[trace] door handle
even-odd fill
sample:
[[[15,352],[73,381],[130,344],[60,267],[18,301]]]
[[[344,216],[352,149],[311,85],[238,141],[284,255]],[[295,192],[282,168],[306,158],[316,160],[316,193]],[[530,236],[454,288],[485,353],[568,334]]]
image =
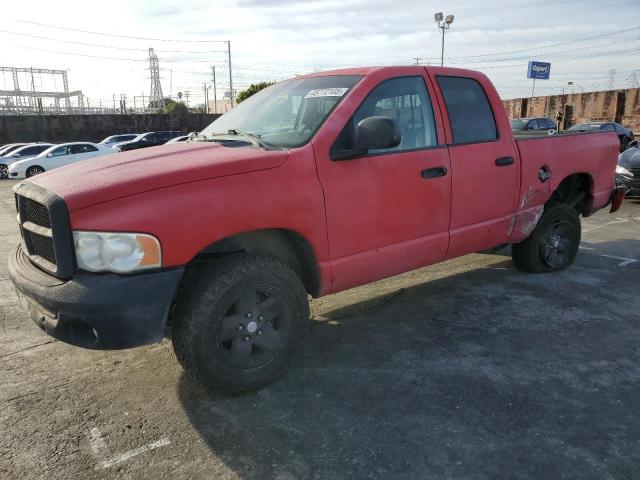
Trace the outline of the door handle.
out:
[[[447,173],[447,168],[442,166],[441,167],[437,167],[425,169],[421,171],[421,174],[422,178],[427,179],[435,178],[445,176]]]
[[[507,157],[502,157],[495,160],[495,165],[500,166],[506,166],[510,165],[514,163],[514,158],[510,156],[505,156]]]

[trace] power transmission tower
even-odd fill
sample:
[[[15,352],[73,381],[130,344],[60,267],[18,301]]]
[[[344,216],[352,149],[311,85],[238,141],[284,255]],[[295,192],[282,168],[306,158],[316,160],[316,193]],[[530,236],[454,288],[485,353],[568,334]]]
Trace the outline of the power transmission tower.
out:
[[[149,106],[153,108],[161,109],[165,106],[160,79],[160,69],[157,55],[154,52],[153,48],[149,48],[150,76],[150,85]]]
[[[216,77],[216,73],[215,66],[211,66],[212,72],[213,89],[214,99],[214,113],[217,114],[217,96]]]
[[[608,82],[608,89],[610,90],[614,89],[615,81],[617,73],[617,69],[609,69],[608,74],[609,79]]]

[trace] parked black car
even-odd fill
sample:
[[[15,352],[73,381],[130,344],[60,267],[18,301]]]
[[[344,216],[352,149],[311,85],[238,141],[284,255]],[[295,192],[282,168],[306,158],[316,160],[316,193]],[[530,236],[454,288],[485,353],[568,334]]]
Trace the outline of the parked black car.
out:
[[[618,136],[620,143],[620,153],[626,150],[634,140],[634,135],[632,131],[615,122],[593,122],[591,123],[579,124],[571,126],[567,131],[577,131],[581,132],[598,131],[614,131]]]
[[[155,132],[149,132],[141,134],[131,141],[119,143],[114,145],[114,148],[118,148],[122,151],[125,151],[161,145],[175,137],[184,135],[184,133],[179,131],[157,131]]]
[[[546,117],[532,117],[526,118],[515,119],[510,121],[512,131],[515,133],[529,131],[548,131],[552,129],[555,130],[557,126],[555,122],[551,119]]]
[[[637,142],[633,142],[631,147],[620,154],[618,162],[618,168],[616,171],[616,180],[629,189],[628,196],[635,196],[640,195],[640,148]]]

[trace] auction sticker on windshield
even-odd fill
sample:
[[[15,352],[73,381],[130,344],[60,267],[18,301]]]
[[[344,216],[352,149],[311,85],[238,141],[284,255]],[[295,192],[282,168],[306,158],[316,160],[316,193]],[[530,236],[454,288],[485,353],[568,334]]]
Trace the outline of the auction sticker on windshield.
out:
[[[348,88],[324,88],[322,89],[315,89],[310,91],[306,94],[304,98],[327,97],[341,97],[347,92]]]

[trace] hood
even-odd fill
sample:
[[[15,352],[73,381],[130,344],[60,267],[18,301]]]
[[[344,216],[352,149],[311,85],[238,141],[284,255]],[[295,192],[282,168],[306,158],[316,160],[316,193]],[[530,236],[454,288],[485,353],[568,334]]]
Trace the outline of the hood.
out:
[[[97,157],[53,170],[34,177],[29,180],[61,196],[71,211],[123,197],[148,191],[201,180],[279,167],[288,158],[288,151],[267,151],[251,147],[229,147],[213,142],[202,143],[179,143],[148,148]]]
[[[619,165],[627,167],[627,166],[640,167],[640,147],[633,147],[626,150],[619,155],[618,163]]]
[[[32,155],[28,156],[23,156],[16,158],[0,158],[0,163],[2,163],[6,165],[17,165],[25,161],[30,160],[36,157],[36,155]]]

